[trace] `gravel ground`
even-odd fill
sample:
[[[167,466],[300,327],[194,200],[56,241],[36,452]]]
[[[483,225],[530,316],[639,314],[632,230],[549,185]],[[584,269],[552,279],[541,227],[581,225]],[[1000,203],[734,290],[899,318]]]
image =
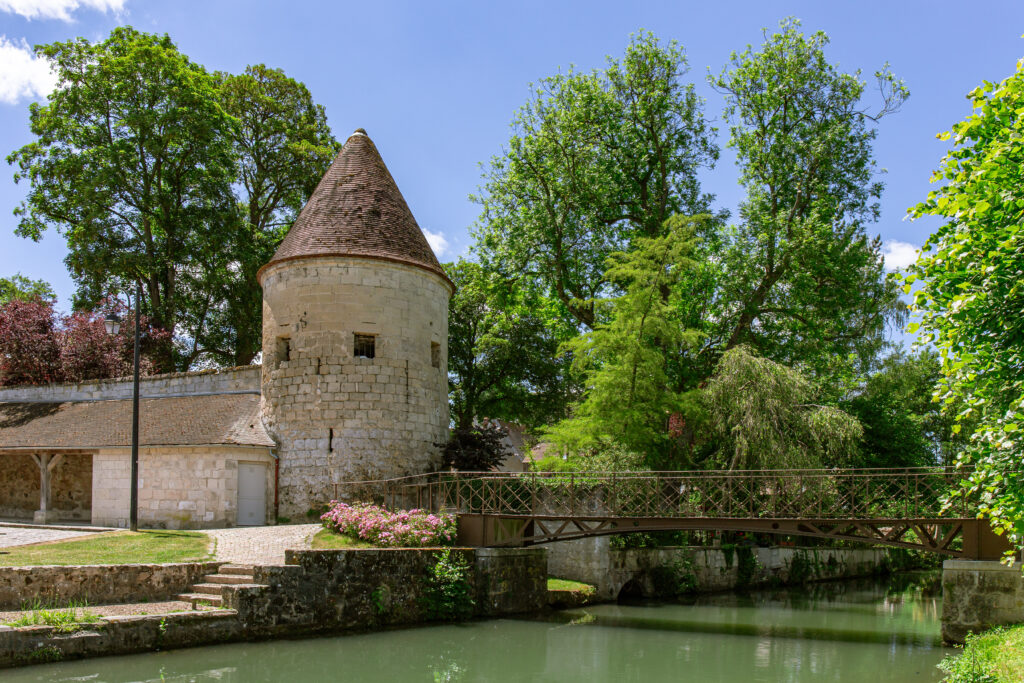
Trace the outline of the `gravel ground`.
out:
[[[266,564],[283,564],[285,549],[309,549],[312,536],[323,526],[319,524],[303,524],[301,525],[287,525],[252,527],[242,527],[214,530],[207,530],[203,532],[216,539],[216,559],[245,565]]]
[[[76,610],[80,614],[84,611],[99,616],[151,615],[193,610],[189,602],[175,601],[144,603],[90,606]],[[21,611],[0,612],[0,624],[14,621],[27,612]]]
[[[76,531],[49,529],[43,527],[33,528],[0,527],[0,548],[75,539],[93,535],[97,532],[91,530]]]

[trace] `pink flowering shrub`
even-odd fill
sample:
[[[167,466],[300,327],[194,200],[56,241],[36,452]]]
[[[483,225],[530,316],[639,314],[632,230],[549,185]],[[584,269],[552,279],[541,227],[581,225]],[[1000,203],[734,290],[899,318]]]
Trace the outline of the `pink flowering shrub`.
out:
[[[342,535],[361,540],[383,547],[431,547],[452,545],[456,537],[456,519],[454,515],[443,513],[433,514],[419,509],[391,512],[382,507],[367,503],[348,504],[331,500],[328,511],[321,516],[324,527]]]

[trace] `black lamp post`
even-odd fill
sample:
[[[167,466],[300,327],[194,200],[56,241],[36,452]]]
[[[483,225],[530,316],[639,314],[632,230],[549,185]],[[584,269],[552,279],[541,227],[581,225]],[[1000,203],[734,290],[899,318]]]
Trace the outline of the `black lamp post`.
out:
[[[130,490],[130,531],[137,531],[138,527],[138,457],[139,435],[139,389],[140,367],[140,318],[139,309],[141,298],[141,282],[136,280],[135,309],[134,353],[133,370],[134,377],[133,384],[132,435]],[[108,334],[115,335],[120,331],[120,319],[114,314],[109,314],[103,323]]]

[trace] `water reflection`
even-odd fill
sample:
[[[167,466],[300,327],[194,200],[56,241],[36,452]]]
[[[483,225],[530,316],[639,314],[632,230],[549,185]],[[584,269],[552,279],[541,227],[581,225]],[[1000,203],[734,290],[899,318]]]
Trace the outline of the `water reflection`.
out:
[[[244,644],[41,666],[2,673],[4,683],[43,681],[135,682],[140,681],[249,683],[259,681],[549,681],[636,681],[720,681],[726,683],[940,681],[935,665],[945,653],[938,645],[938,600],[924,585],[904,582],[816,585],[805,590],[710,596],[689,603],[606,605],[552,614],[545,619],[501,620],[419,628],[335,638]]]

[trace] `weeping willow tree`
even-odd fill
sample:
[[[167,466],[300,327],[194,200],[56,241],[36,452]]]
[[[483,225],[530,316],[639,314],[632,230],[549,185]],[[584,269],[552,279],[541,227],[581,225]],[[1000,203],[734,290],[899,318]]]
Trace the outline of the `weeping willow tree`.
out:
[[[862,433],[861,425],[855,418],[834,407],[815,403],[816,386],[796,370],[756,355],[747,346],[738,346],[723,354],[703,393],[703,402],[707,410],[710,441],[716,448],[709,460],[711,466],[732,470],[818,467],[850,464],[856,456]]]

